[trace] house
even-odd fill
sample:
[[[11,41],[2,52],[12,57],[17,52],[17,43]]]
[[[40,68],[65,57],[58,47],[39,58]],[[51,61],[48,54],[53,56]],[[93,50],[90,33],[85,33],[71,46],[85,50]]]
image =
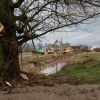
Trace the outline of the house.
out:
[[[89,49],[87,45],[80,45],[78,46],[71,46],[72,50],[76,52],[82,51],[80,52],[85,52],[89,51]]]
[[[80,51],[82,47],[80,46],[71,46],[73,52],[74,51]]]

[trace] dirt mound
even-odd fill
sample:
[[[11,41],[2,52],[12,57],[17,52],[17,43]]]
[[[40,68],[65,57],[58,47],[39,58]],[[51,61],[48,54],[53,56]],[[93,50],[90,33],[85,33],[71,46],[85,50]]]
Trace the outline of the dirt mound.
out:
[[[38,86],[32,87],[28,86],[23,88],[17,88],[13,89],[12,93],[8,94],[7,95],[7,91],[0,91],[0,100],[100,100],[100,85],[89,85],[75,86],[64,84],[62,85],[56,85],[52,87],[48,87]]]

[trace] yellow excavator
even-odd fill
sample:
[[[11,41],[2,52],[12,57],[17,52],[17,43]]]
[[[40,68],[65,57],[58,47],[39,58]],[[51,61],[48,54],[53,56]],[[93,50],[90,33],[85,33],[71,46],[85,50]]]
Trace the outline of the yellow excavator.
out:
[[[63,53],[69,53],[71,50],[67,48],[68,49],[63,49]]]

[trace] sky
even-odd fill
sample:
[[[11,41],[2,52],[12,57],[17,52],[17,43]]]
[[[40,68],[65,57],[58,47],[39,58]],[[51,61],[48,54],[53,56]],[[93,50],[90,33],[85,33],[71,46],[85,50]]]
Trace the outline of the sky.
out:
[[[43,36],[41,37],[43,38],[40,38],[42,42],[40,43],[44,44],[48,43],[52,44],[57,40],[60,42],[62,38],[62,42],[65,43],[69,43],[73,46],[74,45],[81,45],[96,46],[100,46],[100,18],[97,18],[97,20],[96,18],[94,22],[94,20],[90,22],[92,23],[88,24],[85,24],[80,26],[80,28],[75,30],[75,29],[72,28],[72,29],[67,28],[67,27],[63,29],[64,30],[58,32],[54,32],[54,34],[51,32]],[[36,40],[35,41],[36,46],[40,41]],[[14,2],[18,0],[13,0]],[[68,32],[63,32],[66,30]]]
[[[54,33],[54,34],[51,32],[43,36],[41,37],[43,38],[40,38],[42,42],[40,43],[44,44],[49,43],[53,44],[55,41],[56,40],[58,39],[58,41],[61,41],[62,38],[62,42],[65,43],[69,43],[74,46],[74,45],[78,45],[82,44],[80,45],[96,46],[100,46],[100,18],[98,18],[92,21],[90,22],[92,23],[81,25],[80,24],[80,28],[76,29],[74,29],[64,28],[63,31],[55,32]],[[40,42],[41,41],[37,41],[37,39],[35,42],[36,44]],[[66,30],[68,32],[63,32]]]

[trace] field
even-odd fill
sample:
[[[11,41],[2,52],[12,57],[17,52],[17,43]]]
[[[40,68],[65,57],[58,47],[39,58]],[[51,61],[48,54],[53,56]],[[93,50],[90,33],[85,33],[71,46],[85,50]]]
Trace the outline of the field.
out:
[[[37,55],[33,55],[30,53],[23,53],[22,60],[22,71],[25,71],[29,73],[24,73],[28,76],[29,80],[23,80],[17,81],[16,85],[13,85],[15,86],[8,88],[10,87],[1,88],[0,95],[0,100],[100,100],[100,53],[98,52],[84,52],[82,53],[74,53],[62,55],[62,54],[41,55],[40,54],[38,59],[36,56]],[[47,67],[47,65],[50,66],[59,62],[62,61],[66,63],[62,69],[55,74],[50,75],[46,76],[42,74],[39,73],[39,72]],[[19,60],[21,60],[20,56],[19,55]]]
[[[56,84],[60,83],[58,84],[66,83],[75,85],[86,84],[100,84],[100,53],[94,53],[88,52],[90,53],[81,53],[76,55],[76,57],[75,57],[70,61],[71,63],[66,66],[66,64],[63,68],[63,69],[54,75],[51,75],[47,78],[47,82],[52,80],[53,83],[58,83]],[[53,81],[52,79],[53,77]]]

